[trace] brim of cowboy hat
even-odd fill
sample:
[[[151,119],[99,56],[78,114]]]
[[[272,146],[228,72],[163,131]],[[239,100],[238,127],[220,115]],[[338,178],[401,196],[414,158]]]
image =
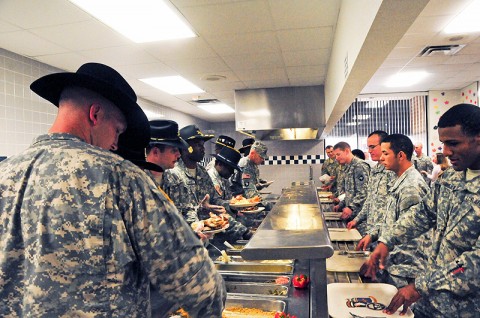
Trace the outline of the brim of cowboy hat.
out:
[[[193,136],[186,139],[186,141],[191,140],[200,139],[206,141],[210,140],[210,139],[214,138],[214,135],[204,135],[202,136]]]
[[[213,154],[212,156],[226,164],[239,171],[241,171],[241,169],[238,165],[227,159],[218,155],[219,154]]]
[[[89,89],[96,92],[112,102],[113,104],[117,106],[124,115],[127,122],[127,129],[120,137],[128,144],[134,144],[147,147],[150,137],[150,133],[148,119],[139,105],[123,92],[105,82],[84,74],[72,73],[57,73],[44,76],[33,82],[30,87],[32,91],[53,104],[58,107],[60,95],[66,87],[77,86]]]
[[[187,149],[190,147],[189,144],[182,139],[181,139],[177,141],[167,140],[169,141],[150,141],[150,143],[151,145],[160,144],[166,145],[174,147],[181,149]]]

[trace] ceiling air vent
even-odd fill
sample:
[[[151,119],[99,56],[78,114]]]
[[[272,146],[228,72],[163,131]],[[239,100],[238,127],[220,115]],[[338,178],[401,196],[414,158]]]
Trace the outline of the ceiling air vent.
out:
[[[419,57],[428,57],[438,55],[453,55],[455,54],[462,49],[465,45],[438,45],[436,46],[428,46],[426,47],[420,52]]]
[[[194,100],[193,101],[200,104],[205,104],[216,103],[221,102],[217,99],[196,99]]]

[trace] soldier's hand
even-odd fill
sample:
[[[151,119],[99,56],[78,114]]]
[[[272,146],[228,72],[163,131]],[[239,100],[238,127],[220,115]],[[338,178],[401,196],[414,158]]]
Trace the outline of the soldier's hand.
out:
[[[340,206],[339,205],[335,205],[333,208],[333,211],[336,212],[340,210]]]
[[[371,242],[371,236],[368,234],[367,233],[358,243],[356,248],[357,252],[359,250],[367,251],[366,250],[369,246]]]
[[[340,217],[341,219],[346,220],[350,218],[352,216],[353,212],[349,207],[344,207],[346,208],[343,208],[342,212],[343,212],[341,216]]]
[[[407,311],[410,306],[421,298],[421,296],[415,288],[414,282],[398,290],[399,291],[395,294],[387,308],[382,312],[389,314],[394,314],[403,304],[403,308],[399,315],[406,315]]]
[[[357,222],[353,220],[347,223],[347,228],[350,229],[355,228],[357,224]]]
[[[377,246],[374,251],[364,265],[366,266],[362,274],[367,277],[374,279],[376,279],[376,272],[380,269],[385,269],[385,261],[388,254],[388,247],[384,243],[380,242]]]
[[[209,194],[206,194],[204,198],[200,201],[199,205],[202,207],[206,207],[209,203],[209,198],[210,198]]]
[[[226,211],[225,207],[216,205],[212,205],[208,204],[207,208],[212,212],[214,212],[216,214],[222,214],[226,213]]]

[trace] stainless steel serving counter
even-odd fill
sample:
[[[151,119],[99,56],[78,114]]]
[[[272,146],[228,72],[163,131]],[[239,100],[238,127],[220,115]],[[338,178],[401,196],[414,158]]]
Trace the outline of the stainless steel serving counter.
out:
[[[253,237],[241,252],[243,258],[249,260],[282,259],[310,260],[310,317],[328,318],[327,297],[326,284],[327,286],[326,264],[325,259],[332,256],[334,251],[321,210],[316,187],[312,183],[305,185],[294,185],[290,188],[284,190],[276,205],[268,214]]]

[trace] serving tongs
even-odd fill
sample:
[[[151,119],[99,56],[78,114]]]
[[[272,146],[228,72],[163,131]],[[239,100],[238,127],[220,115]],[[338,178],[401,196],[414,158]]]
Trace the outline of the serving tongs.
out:
[[[370,253],[369,251],[349,251],[341,250],[343,251],[339,251],[338,255],[348,255],[346,256],[350,258],[363,257],[367,257],[371,254]]]

